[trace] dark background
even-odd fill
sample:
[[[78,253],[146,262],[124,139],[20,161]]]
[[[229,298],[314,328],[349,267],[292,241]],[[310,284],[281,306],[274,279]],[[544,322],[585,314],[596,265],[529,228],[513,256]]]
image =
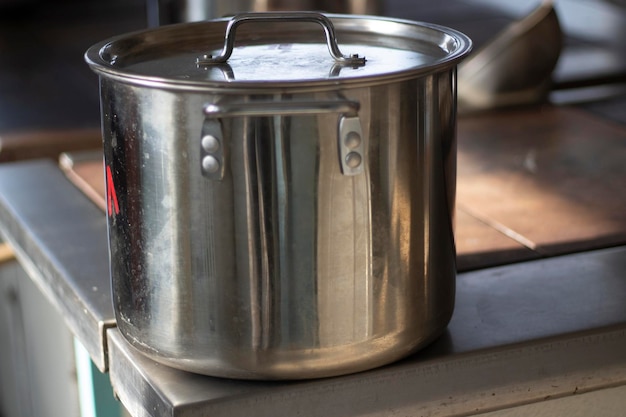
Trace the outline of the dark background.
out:
[[[98,80],[83,61],[83,54],[89,46],[108,37],[148,27],[147,4],[142,0],[66,0],[46,1],[24,0],[0,0],[0,133],[99,127]],[[557,0],[557,11],[566,35],[566,46],[554,75],[556,91],[555,100],[583,101],[582,106],[616,120],[626,122],[625,86],[626,82],[626,4],[621,0]],[[472,38],[477,49],[514,20],[522,17],[538,5],[540,1],[520,0],[388,0],[384,2],[385,15],[442,24],[461,30]],[[603,94],[592,93],[592,100],[588,101],[586,90],[579,87],[604,86]]]

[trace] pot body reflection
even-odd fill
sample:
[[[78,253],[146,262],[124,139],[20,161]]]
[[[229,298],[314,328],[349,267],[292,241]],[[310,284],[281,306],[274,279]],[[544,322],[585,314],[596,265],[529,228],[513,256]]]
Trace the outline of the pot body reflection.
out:
[[[100,42],[89,50],[85,57],[100,78],[112,292],[118,329],[137,350],[164,364],[196,373],[242,379],[297,379],[333,376],[375,368],[406,356],[428,344],[446,328],[454,308],[456,269],[453,230],[456,170],[456,65],[469,51],[472,41],[458,32],[433,25],[387,19],[315,14],[238,16],[230,22],[249,19],[237,29],[237,50],[215,54],[231,36],[223,20],[169,26]],[[340,48],[360,53],[339,54],[329,18],[343,41]]]
[[[200,132],[205,119],[198,109],[219,98],[197,93],[178,94],[102,80],[106,163],[114,185],[118,208],[110,207],[109,218],[113,288],[119,329],[137,348],[163,362],[196,372],[243,378],[304,378],[358,371],[399,359],[429,342],[445,328],[454,309],[455,253],[452,227],[455,179],[454,75],[451,71],[403,82],[344,91],[345,96],[361,104],[359,114],[366,143],[362,173],[344,176],[339,163],[336,114],[223,118],[225,167],[223,179],[213,180],[201,174]],[[325,92],[306,95],[311,101]]]

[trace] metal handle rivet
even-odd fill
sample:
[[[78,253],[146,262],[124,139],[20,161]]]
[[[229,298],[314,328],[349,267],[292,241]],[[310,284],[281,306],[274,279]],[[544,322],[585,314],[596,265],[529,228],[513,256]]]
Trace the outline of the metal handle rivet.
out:
[[[355,152],[351,152],[346,155],[345,160],[347,166],[351,168],[356,168],[361,164],[362,160],[361,156],[359,153]]]
[[[345,146],[352,150],[355,149],[361,145],[361,137],[358,132],[352,131],[346,135],[344,142]]]
[[[220,164],[219,162],[214,156],[208,155],[209,156],[205,156],[202,160],[202,167],[205,172],[211,174],[218,172],[220,168]]]
[[[219,141],[215,136],[211,135],[205,135],[201,140],[201,145],[204,150],[209,153],[213,153],[218,151],[220,147],[220,143]]]

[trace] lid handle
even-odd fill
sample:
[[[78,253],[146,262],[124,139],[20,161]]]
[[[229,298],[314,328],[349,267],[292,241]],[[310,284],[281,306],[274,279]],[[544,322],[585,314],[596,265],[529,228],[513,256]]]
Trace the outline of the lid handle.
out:
[[[325,32],[327,44],[330,54],[337,63],[342,65],[359,66],[364,65],[366,61],[365,57],[361,57],[357,54],[347,55],[342,54],[337,43],[334,27],[330,19],[321,13],[311,12],[281,12],[271,13],[260,12],[256,13],[244,13],[236,15],[229,21],[226,29],[224,47],[218,56],[204,55],[196,59],[198,65],[211,65],[215,64],[226,63],[232,54],[234,48],[236,28],[243,23],[252,22],[310,22],[320,24]]]

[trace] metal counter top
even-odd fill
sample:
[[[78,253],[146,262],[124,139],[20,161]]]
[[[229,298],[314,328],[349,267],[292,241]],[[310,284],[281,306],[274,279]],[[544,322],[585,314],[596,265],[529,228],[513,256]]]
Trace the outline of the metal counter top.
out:
[[[0,165],[0,231],[4,239],[11,244],[19,261],[42,291],[66,320],[68,327],[83,344],[98,368],[104,372],[108,369],[106,341],[106,329],[115,326],[115,322],[110,292],[106,220],[101,211],[71,184],[52,161],[35,161],[33,162],[9,163]]]
[[[276,416],[278,411],[285,416],[448,416],[471,415],[583,393],[626,383],[626,247],[611,249],[462,274],[458,278],[456,311],[446,333],[428,348],[400,362],[371,371],[340,377],[302,382],[255,382],[227,380],[194,375],[162,366],[138,354],[115,329],[109,331],[111,377],[116,391],[133,416]]]
[[[106,220],[101,211],[70,183],[51,160],[0,165],[0,230],[34,280],[66,319],[68,325],[102,371],[109,370],[112,383],[120,399],[133,416],[243,416],[298,415],[305,416],[386,415],[468,415],[592,391],[626,384],[626,250],[624,246],[462,273],[458,278],[456,311],[446,333],[428,348],[400,362],[375,370],[347,376],[302,382],[259,382],[227,380],[185,373],[157,364],[133,350],[116,330],[111,302],[106,241]]]

